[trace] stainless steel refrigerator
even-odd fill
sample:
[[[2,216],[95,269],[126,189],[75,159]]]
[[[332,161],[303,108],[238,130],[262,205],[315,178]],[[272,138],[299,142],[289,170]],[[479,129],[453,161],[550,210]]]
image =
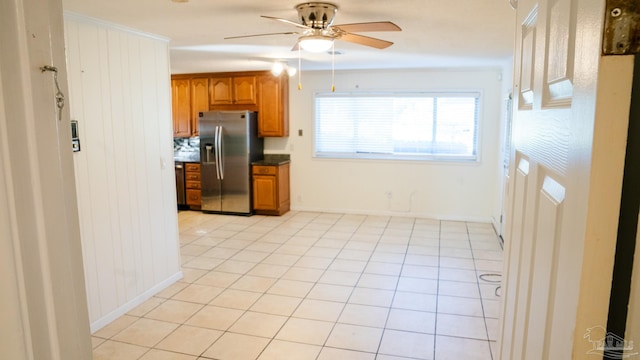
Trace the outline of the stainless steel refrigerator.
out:
[[[201,209],[205,212],[211,212],[248,215],[252,214],[252,197],[251,162],[263,159],[263,139],[258,137],[257,124],[257,113],[248,111],[211,111],[199,113],[200,160],[201,166]]]

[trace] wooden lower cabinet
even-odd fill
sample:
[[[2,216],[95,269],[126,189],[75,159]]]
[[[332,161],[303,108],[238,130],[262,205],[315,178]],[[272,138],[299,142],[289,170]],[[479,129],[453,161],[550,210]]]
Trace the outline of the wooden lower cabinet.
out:
[[[201,190],[187,189],[186,192],[186,203],[191,207],[200,207],[201,205]]]
[[[276,209],[278,204],[277,199],[277,185],[275,176],[261,175],[254,175],[253,181],[254,191],[254,210],[268,210],[272,211]]]
[[[195,209],[200,209],[201,205],[201,192],[200,169],[200,163],[185,163],[185,176],[186,198],[186,203],[190,208]]]
[[[270,166],[258,165],[254,165],[252,170],[253,176],[253,208],[255,214],[270,215],[281,215],[289,211],[290,207],[289,172],[289,163]]]

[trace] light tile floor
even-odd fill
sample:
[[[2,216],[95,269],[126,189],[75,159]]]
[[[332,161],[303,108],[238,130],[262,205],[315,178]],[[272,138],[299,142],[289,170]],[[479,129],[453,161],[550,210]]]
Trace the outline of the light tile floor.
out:
[[[251,216],[247,217],[216,215],[185,211],[178,214],[184,278],[97,332],[93,335],[94,359],[192,360],[199,359],[244,360],[290,359],[295,360],[355,360],[448,359],[491,360],[495,351],[499,310],[498,284],[482,280],[494,281],[500,277],[479,275],[502,272],[502,253],[498,238],[490,224],[431,220],[427,219],[302,212],[290,212],[280,217]]]

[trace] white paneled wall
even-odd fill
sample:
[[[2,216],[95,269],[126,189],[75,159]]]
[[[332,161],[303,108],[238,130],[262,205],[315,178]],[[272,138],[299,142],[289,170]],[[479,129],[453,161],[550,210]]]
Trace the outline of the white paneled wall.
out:
[[[69,97],[71,118],[78,121],[81,151],[74,154],[74,159],[89,309],[93,332],[163,288],[180,278],[179,251],[173,158],[169,61],[167,40],[70,14],[65,14],[65,30],[70,93]]]

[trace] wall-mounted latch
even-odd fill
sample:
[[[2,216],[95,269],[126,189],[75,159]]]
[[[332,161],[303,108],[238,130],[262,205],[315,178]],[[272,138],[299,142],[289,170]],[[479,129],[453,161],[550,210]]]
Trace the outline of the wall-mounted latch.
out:
[[[620,55],[637,54],[640,50],[640,2],[637,0],[606,0],[606,7],[603,40],[603,55]]]
[[[62,121],[62,111],[65,105],[65,97],[60,88],[58,81],[58,70],[55,66],[45,65],[39,69],[44,73],[45,71],[49,71],[54,73],[54,81],[56,88],[56,92],[55,97],[56,101],[56,105],[58,109],[58,121]]]

